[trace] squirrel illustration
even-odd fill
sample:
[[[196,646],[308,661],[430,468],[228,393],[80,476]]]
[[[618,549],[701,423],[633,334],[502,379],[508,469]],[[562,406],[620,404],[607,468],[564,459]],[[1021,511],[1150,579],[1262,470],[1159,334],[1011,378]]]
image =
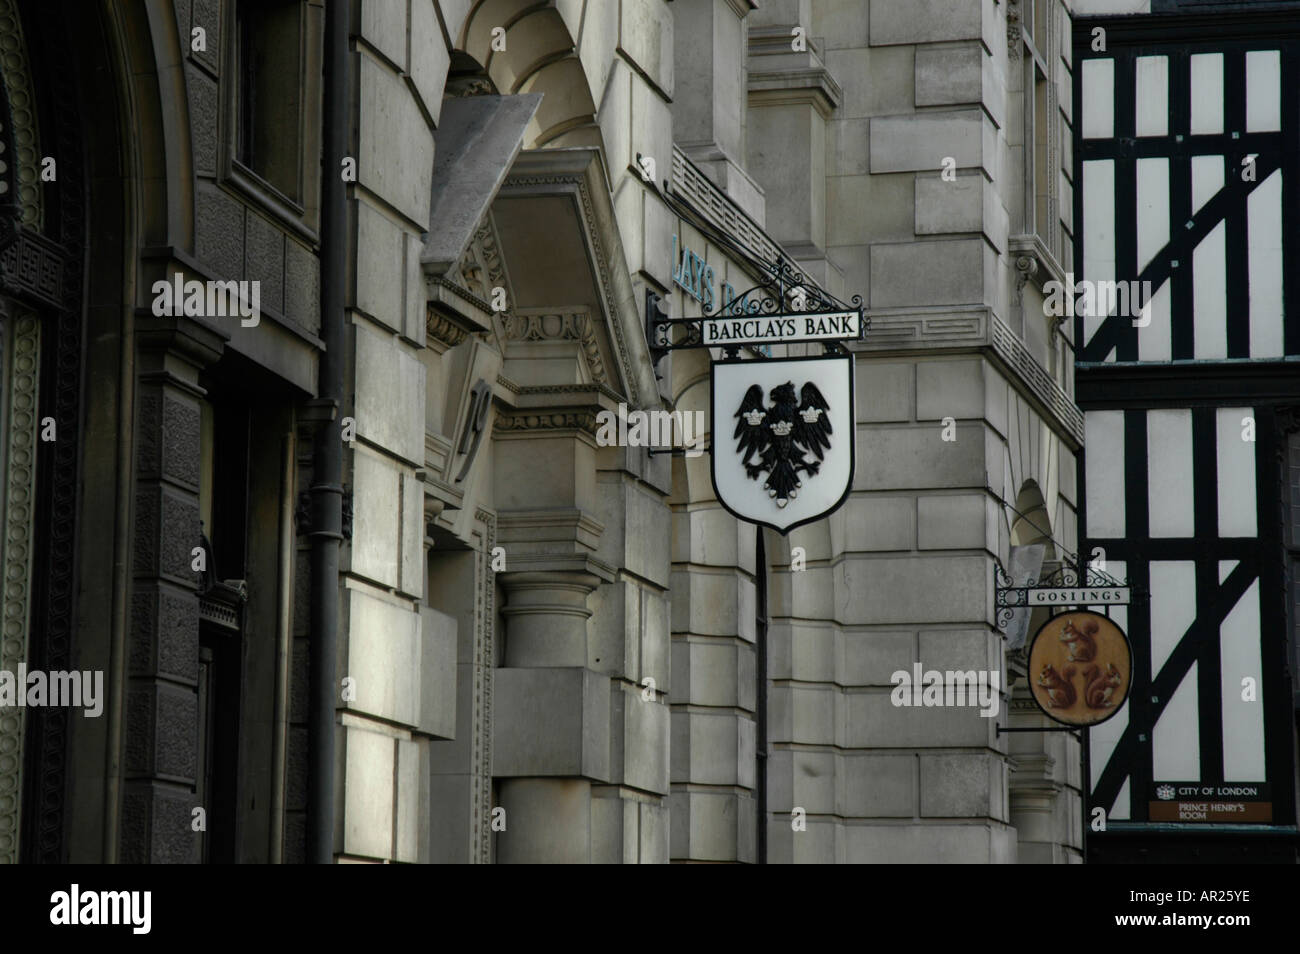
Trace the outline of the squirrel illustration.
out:
[[[1073,666],[1065,666],[1059,674],[1050,663],[1045,663],[1037,679],[1038,686],[1046,690],[1049,707],[1067,709],[1074,705],[1077,698],[1077,693],[1071,681],[1077,669]]]
[[[1093,665],[1084,670],[1085,688],[1084,692],[1086,705],[1092,709],[1103,709],[1115,706],[1112,697],[1122,684],[1122,676],[1113,663],[1108,663],[1106,671],[1102,672],[1099,666]]]
[[[1094,637],[1099,630],[1098,624],[1093,620],[1087,620],[1082,623],[1082,630],[1074,626],[1072,621],[1067,619],[1058,638],[1065,646],[1069,660],[1073,662],[1087,662],[1093,660],[1096,654],[1096,643]]]

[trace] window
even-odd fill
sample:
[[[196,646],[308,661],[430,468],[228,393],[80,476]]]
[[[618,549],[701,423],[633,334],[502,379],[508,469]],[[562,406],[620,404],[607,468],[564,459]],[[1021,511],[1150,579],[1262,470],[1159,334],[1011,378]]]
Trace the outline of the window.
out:
[[[1069,214],[1067,189],[1072,170],[1066,168],[1069,155],[1063,145],[1070,132],[1058,98],[1066,92],[1056,81],[1069,73],[1060,58],[1060,27],[1068,20],[1056,0],[1018,0],[1022,18],[1018,45],[1023,64],[1025,197],[1021,233],[1036,236],[1059,264],[1069,270],[1072,256],[1072,238],[1068,231]]]
[[[235,11],[235,36],[237,91],[234,156],[239,164],[295,203],[301,200],[301,148],[303,20],[301,0],[237,0]]]

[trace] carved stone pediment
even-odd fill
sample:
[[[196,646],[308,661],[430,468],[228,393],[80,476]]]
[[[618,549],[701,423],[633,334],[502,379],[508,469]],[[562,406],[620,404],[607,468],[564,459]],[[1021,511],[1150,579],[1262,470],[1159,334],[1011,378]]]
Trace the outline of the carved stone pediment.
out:
[[[581,385],[587,383],[601,384],[634,407],[657,400],[657,387],[616,223],[611,196],[598,149],[580,148],[522,151],[498,193],[490,215],[508,282],[508,310],[501,318],[506,375],[524,387]]]

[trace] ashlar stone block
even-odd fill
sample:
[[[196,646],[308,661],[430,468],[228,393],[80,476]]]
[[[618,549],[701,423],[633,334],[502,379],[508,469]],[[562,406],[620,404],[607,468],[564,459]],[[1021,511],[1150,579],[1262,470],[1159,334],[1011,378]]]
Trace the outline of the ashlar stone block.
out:
[[[674,88],[672,11],[660,0],[625,0],[620,5],[619,48],[658,88],[665,98],[672,100]]]
[[[915,56],[916,106],[956,105],[981,102],[983,93],[983,62],[986,55],[980,43],[976,40],[959,44],[925,45],[917,48]]]
[[[1002,757],[981,753],[947,753],[943,754],[923,754],[919,757],[920,767],[920,810],[923,817],[992,817],[999,813],[998,808],[1002,800],[1000,790]]]
[[[876,308],[983,303],[985,299],[985,274],[984,241],[978,238],[959,240],[877,245],[871,247],[871,305]]]
[[[620,768],[624,785],[665,796],[669,790],[669,745],[670,711],[668,706],[657,698],[643,699],[641,689],[623,686],[622,691],[624,709],[623,730],[623,764]]]
[[[394,587],[398,585],[398,555],[400,510],[395,506],[399,493],[399,474],[390,462],[359,450],[353,457],[352,479],[354,494],[353,536],[351,543],[351,571],[381,584]]]
[[[843,632],[837,638],[839,661],[836,681],[843,686],[886,686],[891,684],[892,673],[901,670],[909,670],[916,657],[915,638],[912,632],[869,629]]]
[[[540,776],[567,776],[609,781],[610,679],[605,675],[578,668],[499,668],[494,673],[493,770],[498,777]]]
[[[426,109],[431,115],[434,122],[438,123],[443,97],[442,93],[450,61],[450,56],[439,25],[434,3],[429,0],[415,0],[410,5],[410,58],[409,71],[412,81]]]
[[[871,45],[876,46],[899,44],[928,43],[955,40],[980,39],[983,35],[983,10],[989,4],[967,0],[912,0],[901,4],[893,0],[871,0],[869,16]]]
[[[987,619],[991,597],[991,558],[986,556],[935,556],[926,557],[861,559],[842,562],[836,569],[841,619],[846,623],[981,622]]]
[[[357,166],[358,180],[417,224],[427,224],[430,184],[433,168],[433,139],[432,132],[403,81],[385,65],[363,52],[357,59],[360,100],[358,110],[360,147]]]
[[[424,398],[427,370],[408,348],[394,339],[386,339],[359,324],[356,328],[356,358],[355,403],[358,434],[414,464],[422,464],[424,448]]]
[[[891,491],[951,487],[983,487],[987,468],[984,425],[954,423],[954,440],[944,440],[944,428],[940,420],[930,425],[863,430],[859,435],[856,448],[858,456],[854,479],[856,490]],[[868,546],[862,549],[880,549],[880,545]],[[894,533],[901,532],[901,527],[895,526]]]
[[[988,517],[987,496],[980,494],[929,495],[918,498],[918,547],[923,550],[942,549],[980,549],[988,543],[988,529],[986,522]]]
[[[592,861],[592,802],[590,782],[573,779],[519,778],[503,780],[500,784],[500,807],[505,810],[506,830],[496,834],[497,863],[505,864],[585,864]]]
[[[836,775],[839,814],[850,817],[869,818],[895,817],[912,818],[916,804],[916,758],[913,754],[893,755],[869,753],[865,754],[846,754],[840,761]]]
[[[876,173],[910,171],[941,171],[946,157],[953,157],[957,168],[985,167],[984,118],[980,109],[875,117],[870,125],[871,172]],[[991,174],[995,168],[986,168]]]
[[[417,725],[421,714],[420,684],[421,654],[420,616],[398,605],[386,602],[353,587],[347,590],[348,612],[347,659],[341,677],[351,677],[357,698],[348,705],[352,709],[409,726]]]
[[[421,639],[420,666],[420,713],[418,726],[420,731],[442,738],[454,738],[456,733],[457,676],[457,619],[425,605],[420,611]]]
[[[922,174],[916,178],[915,231],[918,236],[981,231],[984,226],[984,195],[986,182],[982,173],[958,175],[954,181],[944,180],[941,176]]]
[[[385,859],[389,857],[392,850],[395,746],[393,737],[354,726],[343,728],[346,771],[343,789],[343,833],[342,850],[344,854]]]

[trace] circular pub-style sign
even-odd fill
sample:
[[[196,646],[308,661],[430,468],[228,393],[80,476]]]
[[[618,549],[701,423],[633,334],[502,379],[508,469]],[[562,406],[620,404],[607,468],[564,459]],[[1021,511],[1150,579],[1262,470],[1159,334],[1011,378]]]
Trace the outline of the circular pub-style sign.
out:
[[[1106,721],[1122,707],[1131,686],[1132,653],[1125,633],[1112,619],[1094,612],[1079,610],[1053,616],[1038,629],[1031,642],[1028,655],[1030,689],[1037,704],[1050,718],[1067,725],[1090,726]]]

